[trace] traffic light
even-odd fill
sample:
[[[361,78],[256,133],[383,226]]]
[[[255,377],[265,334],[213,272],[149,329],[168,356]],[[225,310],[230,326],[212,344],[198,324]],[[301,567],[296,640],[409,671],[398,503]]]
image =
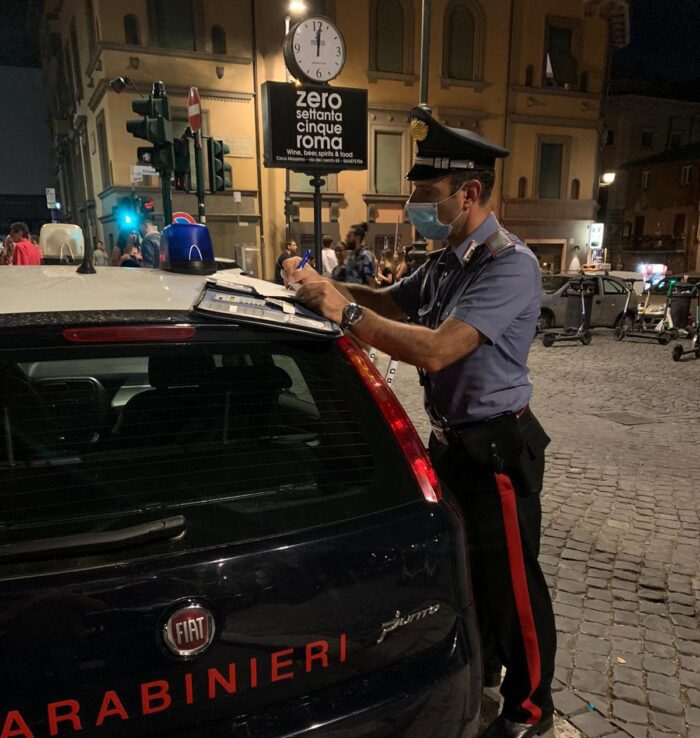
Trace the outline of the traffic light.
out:
[[[127,131],[135,137],[152,143],[153,147],[139,147],[137,152],[138,160],[149,164],[161,173],[173,171],[174,165],[172,125],[170,119],[170,114],[167,96],[157,91],[154,84],[154,93],[150,95],[148,99],[139,99],[132,101],[132,111],[143,118],[134,120],[128,120],[126,124]]]
[[[224,158],[226,154],[230,153],[230,148],[223,141],[209,138],[207,141],[207,156],[208,160],[210,189],[213,192],[220,192],[232,188],[232,169],[230,165],[226,163]]]
[[[140,198],[136,196],[126,196],[119,198],[117,205],[114,208],[114,216],[120,230],[137,230],[141,221],[142,215],[142,203]]]
[[[191,174],[190,163],[190,139],[184,135],[182,138],[174,140],[173,144],[174,154],[174,166],[173,168],[175,180],[175,189],[185,191],[190,191],[190,178]]]

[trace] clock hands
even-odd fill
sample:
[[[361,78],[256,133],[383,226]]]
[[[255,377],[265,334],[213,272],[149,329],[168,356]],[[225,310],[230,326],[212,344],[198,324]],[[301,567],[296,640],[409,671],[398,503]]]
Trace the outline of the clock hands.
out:
[[[317,52],[316,55],[318,57],[320,56],[321,38],[321,29],[319,28],[316,33],[316,48]]]

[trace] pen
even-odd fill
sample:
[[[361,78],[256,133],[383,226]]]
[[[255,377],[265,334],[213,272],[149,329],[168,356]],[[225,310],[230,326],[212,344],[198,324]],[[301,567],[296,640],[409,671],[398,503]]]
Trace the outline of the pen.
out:
[[[307,249],[303,256],[303,257],[297,268],[298,269],[302,269],[305,267],[309,260],[311,256],[311,249]]]

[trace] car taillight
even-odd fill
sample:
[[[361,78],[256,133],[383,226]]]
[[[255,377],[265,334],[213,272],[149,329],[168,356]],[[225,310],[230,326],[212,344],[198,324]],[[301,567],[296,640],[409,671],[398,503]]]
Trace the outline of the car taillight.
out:
[[[188,340],[196,334],[195,326],[188,325],[147,326],[141,325],[129,325],[126,326],[84,327],[68,328],[63,330],[62,334],[65,339],[73,343],[140,342],[176,341]]]
[[[340,337],[337,343],[345,356],[357,371],[364,385],[369,391],[390,428],[411,468],[423,495],[427,501],[437,503],[442,497],[440,484],[427,452],[406,412],[392,391],[387,385],[376,368],[354,341],[346,337]]]

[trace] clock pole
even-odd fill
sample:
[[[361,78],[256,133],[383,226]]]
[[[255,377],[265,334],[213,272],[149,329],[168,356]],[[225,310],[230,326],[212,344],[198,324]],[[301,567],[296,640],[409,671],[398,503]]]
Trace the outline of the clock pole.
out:
[[[314,188],[313,202],[314,210],[314,224],[315,246],[314,250],[316,269],[318,271],[322,271],[322,201],[321,188],[325,183],[320,174],[316,174],[311,178],[310,183]]]
[[[287,24],[283,50],[285,63],[290,74],[295,79],[323,90],[332,89],[328,83],[340,74],[344,66],[346,49],[342,34],[336,24],[327,17],[312,15],[301,20],[292,27]],[[314,192],[313,197],[314,249],[316,268],[322,271],[322,198],[321,189],[326,182],[322,177],[327,175],[307,170]],[[289,168],[287,166],[285,202],[285,214],[288,233],[290,229],[291,205],[289,190]],[[303,172],[305,168],[301,167],[294,170]]]

